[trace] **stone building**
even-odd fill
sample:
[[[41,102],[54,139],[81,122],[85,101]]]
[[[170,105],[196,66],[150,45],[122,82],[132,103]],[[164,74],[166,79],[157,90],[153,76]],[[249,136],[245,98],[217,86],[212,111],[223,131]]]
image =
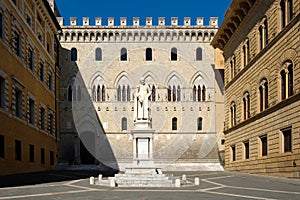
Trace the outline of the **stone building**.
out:
[[[147,17],[144,25],[140,25],[140,18],[133,18],[133,24],[128,26],[126,18],[120,18],[120,23],[116,23],[114,18],[108,18],[107,25],[102,25],[102,18],[96,18],[94,25],[90,24],[89,18],[83,18],[82,25],[78,25],[77,18],[70,18],[70,24],[65,26],[63,18],[57,18],[63,30],[60,36],[60,65],[62,70],[60,83],[61,135],[60,162],[67,164],[102,164],[120,170],[132,162],[132,152],[133,146],[131,131],[134,125],[133,120],[133,95],[142,77],[151,88],[150,105],[151,126],[155,131],[153,142],[153,155],[156,163],[166,170],[190,170],[197,169],[210,170],[214,169],[222,170],[220,152],[224,146],[220,143],[223,137],[223,69],[214,64],[215,51],[210,44],[218,29],[218,18],[210,18],[209,25],[204,25],[203,18],[197,18],[195,25],[188,16],[183,19],[183,25],[179,25],[177,16],[171,19],[170,25],[166,25],[166,18],[159,18],[157,25],[152,24],[152,17]]]
[[[300,70],[299,66],[300,44],[300,0],[233,0],[225,15],[225,18],[218,32],[211,43],[215,48],[223,51],[225,63],[225,90],[226,96],[225,109],[225,170],[290,177],[300,177],[300,88]]]
[[[58,76],[59,72],[57,55],[58,51],[58,44],[57,35],[60,27],[47,0],[1,0],[0,3],[0,116],[0,175],[6,174],[21,173],[53,169],[57,162],[58,146],[58,127],[59,123],[58,100]]]

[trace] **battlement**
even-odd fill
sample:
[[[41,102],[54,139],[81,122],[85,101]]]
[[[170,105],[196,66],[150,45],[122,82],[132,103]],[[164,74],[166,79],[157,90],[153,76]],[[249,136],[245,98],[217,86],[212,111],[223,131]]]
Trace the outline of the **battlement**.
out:
[[[60,26],[65,27],[76,27],[80,26],[85,27],[89,26],[102,27],[123,27],[121,28],[130,27],[141,27],[140,22],[141,22],[139,17],[134,17],[132,20],[132,24],[128,24],[127,22],[128,22],[126,17],[121,17],[119,23],[115,23],[115,18],[113,17],[108,17],[107,20],[107,25],[104,25],[103,22],[102,17],[96,17],[93,25],[90,24],[90,20],[89,17],[83,17],[82,20],[82,25],[79,25],[76,17],[70,17],[70,22],[67,26],[64,22],[64,18],[62,17],[57,17],[58,23],[59,21]],[[204,18],[202,17],[197,17],[194,24],[192,22],[190,17],[184,17],[182,22],[184,23],[180,26],[179,23],[178,17],[172,17],[169,22],[170,22],[167,26],[165,17],[159,17],[156,25],[153,24],[153,22],[152,17],[146,17],[145,22],[143,26],[147,27],[151,27],[155,26],[160,27],[186,27],[184,28],[191,27],[200,27],[218,28],[218,18],[216,17],[210,17],[209,21],[209,25],[207,26],[204,25]]]

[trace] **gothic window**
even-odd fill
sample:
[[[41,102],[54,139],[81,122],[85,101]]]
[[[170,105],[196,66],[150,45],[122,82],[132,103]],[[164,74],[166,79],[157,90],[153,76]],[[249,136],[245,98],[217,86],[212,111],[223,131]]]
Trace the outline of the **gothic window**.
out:
[[[71,61],[77,61],[77,49],[76,48],[72,48],[71,51]]]
[[[263,78],[261,82],[259,88],[259,93],[260,107],[260,111],[262,111],[268,108],[268,83],[267,79]]]
[[[152,49],[151,48],[147,48],[146,51],[146,61],[151,61],[152,59]]]
[[[123,85],[122,90],[122,101],[126,101],[126,89],[125,85]]]
[[[172,131],[178,130],[177,129],[177,119],[178,118],[174,117],[172,119]]]
[[[131,92],[130,87],[131,86],[127,85],[127,92],[126,90],[127,95],[126,93],[127,99],[125,100],[129,101],[130,101],[131,94],[130,96]]]
[[[176,99],[176,92],[177,94],[176,90],[176,86],[174,85],[173,84],[172,93],[172,101],[174,101],[175,103]]]
[[[121,51],[121,56],[120,54],[121,60],[122,61],[127,61],[127,49],[126,48],[122,48]]]
[[[200,47],[196,49],[196,61],[201,61],[202,59],[202,47],[201,49]]]
[[[177,50],[175,47],[171,49],[171,61],[176,61],[177,59]]]
[[[202,101],[206,101],[206,88],[203,84],[202,91]]]
[[[101,61],[102,59],[102,49],[100,48],[96,48],[95,53],[95,60],[97,61]]]
[[[197,130],[200,131],[202,130],[202,125],[203,121],[202,117],[199,117],[197,120]]]
[[[72,94],[73,96],[72,86],[70,85],[69,84],[67,93],[68,95],[67,94],[68,101],[72,101]]]
[[[199,84],[198,86],[198,96],[197,94],[198,99],[197,97],[198,102],[201,101],[201,92],[202,94],[201,90],[201,86]]]
[[[235,102],[232,102],[231,104],[230,111],[230,116],[231,114],[230,118],[231,122],[231,127],[235,126],[236,124],[236,106]]]
[[[250,96],[249,92],[245,92],[243,96],[243,106],[244,120],[248,119],[249,117],[250,119]]]
[[[127,129],[127,118],[125,117],[123,117],[121,121],[123,122],[121,122],[122,124],[121,123],[122,131],[126,131]]]

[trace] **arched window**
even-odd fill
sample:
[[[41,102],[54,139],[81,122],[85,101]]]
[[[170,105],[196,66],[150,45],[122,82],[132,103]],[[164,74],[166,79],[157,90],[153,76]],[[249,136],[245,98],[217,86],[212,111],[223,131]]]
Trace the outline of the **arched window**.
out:
[[[146,61],[151,61],[152,59],[152,49],[151,48],[147,48],[146,51]]]
[[[101,61],[102,59],[102,49],[100,48],[96,48],[95,55],[95,60],[97,61]]]
[[[130,87],[131,86],[127,85],[127,101],[131,101],[130,100],[131,95],[129,94],[131,94]]]
[[[202,101],[206,101],[206,88],[203,84],[202,91]]]
[[[172,131],[173,131],[177,130],[177,118],[175,117],[173,118],[172,119]]]
[[[72,91],[72,87],[70,84],[68,87],[68,93],[67,91],[68,95],[68,101],[72,101],[72,97],[73,93]]]
[[[198,101],[201,101],[201,87],[202,86],[198,85]]]
[[[259,92],[260,98],[259,96],[260,102],[260,111],[264,111],[263,110],[268,108],[268,83],[267,79],[263,78],[261,82],[259,88]]]
[[[231,127],[235,126],[236,124],[236,106],[235,102],[232,102],[230,108],[230,116],[231,114],[230,118],[231,122]]]
[[[200,116],[197,120],[197,130],[200,131],[202,130],[202,126],[203,120]]]
[[[95,84],[92,89],[92,100],[95,101],[97,100],[96,95],[96,93]]]
[[[202,59],[202,47],[201,49],[200,47],[196,49],[196,61],[201,61]]]
[[[265,47],[268,43],[268,23],[266,18],[263,23],[259,28],[260,40],[260,49],[266,48]]]
[[[235,55],[233,55],[230,61],[230,76],[232,80],[235,76],[236,74],[236,59]]]
[[[76,48],[72,48],[71,51],[71,61],[77,61],[77,49]]]
[[[243,106],[244,120],[248,119],[249,117],[250,119],[250,96],[249,92],[245,92],[243,96]]]
[[[123,85],[122,90],[122,101],[124,101],[125,103],[126,99],[126,89],[125,85]]]
[[[286,99],[286,75],[285,70],[282,70],[280,74],[281,74],[281,96],[282,100]]]
[[[249,40],[248,38],[243,46],[242,53],[243,51],[243,65],[244,67],[248,65],[250,58],[250,49],[249,45],[250,46]]]
[[[176,61],[177,59],[177,50],[175,47],[171,49],[171,61]]]
[[[125,117],[123,117],[121,123],[122,131],[126,131],[127,129],[127,118]]]
[[[120,54],[121,60],[122,61],[127,61],[127,49],[126,48],[122,48],[121,51],[121,56]]]
[[[288,95],[289,97],[293,95],[293,64],[290,64],[288,67]]]

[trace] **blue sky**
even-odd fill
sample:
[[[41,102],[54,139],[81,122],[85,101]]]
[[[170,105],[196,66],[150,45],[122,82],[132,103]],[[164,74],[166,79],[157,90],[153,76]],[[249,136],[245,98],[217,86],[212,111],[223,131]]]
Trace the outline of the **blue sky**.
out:
[[[55,0],[61,14],[65,21],[65,24],[69,24],[69,17],[77,17],[80,26],[82,22],[82,17],[90,17],[90,24],[93,25],[95,17],[102,17],[103,25],[107,25],[107,17],[115,17],[115,24],[118,25],[120,17],[127,17],[127,24],[131,26],[133,17],[140,17],[140,24],[144,26],[146,17],[152,17],[153,25],[157,25],[157,21],[158,17],[166,17],[166,24],[169,25],[171,17],[178,17],[178,21],[179,25],[182,25],[184,17],[191,17],[191,22],[193,26],[197,17],[204,17],[204,25],[208,25],[209,17],[219,17],[219,26],[223,20],[223,17],[227,9],[231,2],[231,0],[194,0],[184,1],[180,4],[178,0],[173,1],[165,0],[152,0],[148,1],[130,0],[116,0],[112,1],[106,0],[73,0],[69,1],[65,0]]]

